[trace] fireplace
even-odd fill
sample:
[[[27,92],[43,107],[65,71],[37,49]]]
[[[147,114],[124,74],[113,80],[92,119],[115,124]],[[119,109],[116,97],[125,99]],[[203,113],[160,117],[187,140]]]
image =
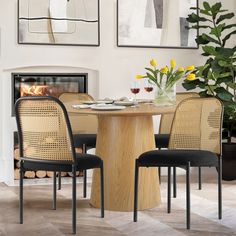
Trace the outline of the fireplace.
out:
[[[16,115],[15,114],[14,109],[14,105],[17,99],[24,96],[48,96],[59,97],[62,93],[67,92],[73,92],[88,93],[88,73],[25,73],[11,73],[12,81],[12,116]],[[15,180],[19,179],[19,148],[18,135],[16,130],[13,133],[14,142],[13,140],[14,172],[14,178]],[[54,173],[43,171],[29,171],[25,173],[25,178],[37,178],[52,177]],[[62,176],[66,176],[71,173],[62,173]],[[77,175],[82,175],[82,172],[78,172]]]
[[[14,116],[15,112],[14,111],[14,105],[17,99],[23,96],[48,96],[59,97],[62,93],[67,92],[73,92],[88,93],[88,73],[66,73],[68,74],[62,73],[58,74],[54,73],[12,73],[12,115]]]

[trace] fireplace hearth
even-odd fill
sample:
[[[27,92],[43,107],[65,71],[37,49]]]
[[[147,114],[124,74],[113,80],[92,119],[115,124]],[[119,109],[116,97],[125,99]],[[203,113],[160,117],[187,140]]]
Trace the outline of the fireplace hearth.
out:
[[[24,96],[48,96],[59,97],[62,93],[67,92],[73,92],[88,93],[88,74],[86,73],[45,73],[12,73],[12,117],[15,113],[14,110],[14,105],[17,99]]]

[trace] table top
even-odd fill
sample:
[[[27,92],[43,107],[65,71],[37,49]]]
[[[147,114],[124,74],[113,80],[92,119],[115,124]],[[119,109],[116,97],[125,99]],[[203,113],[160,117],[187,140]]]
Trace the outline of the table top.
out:
[[[74,108],[71,106],[75,104],[75,102],[69,102],[64,104],[69,114],[70,113],[82,114],[93,115],[97,115],[116,116],[143,116],[147,115],[147,116],[164,114],[173,113],[175,112],[176,106],[160,107],[158,107],[153,104],[148,104],[142,103],[135,107],[128,106],[124,109],[120,110],[94,110],[90,108]]]

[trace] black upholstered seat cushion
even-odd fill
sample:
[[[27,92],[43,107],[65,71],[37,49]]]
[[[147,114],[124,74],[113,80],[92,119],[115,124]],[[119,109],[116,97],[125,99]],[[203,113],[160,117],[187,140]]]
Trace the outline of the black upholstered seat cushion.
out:
[[[141,166],[185,166],[190,160],[191,166],[218,166],[218,158],[216,154],[209,151],[199,150],[152,150],[154,151],[149,151],[144,153],[139,156],[138,161]]]
[[[78,148],[82,148],[84,143],[85,144],[87,145],[85,146],[92,148],[96,146],[96,134],[73,134],[74,146]]]
[[[157,148],[168,148],[168,146],[170,134],[155,134],[155,143]]]
[[[96,155],[86,154],[82,154],[78,153],[76,154],[77,164],[77,169],[80,170],[90,169],[100,167],[101,165],[102,160],[97,156]]]
[[[56,161],[52,162],[32,160],[24,160],[24,164],[23,165],[25,170],[37,170],[56,171],[60,171],[71,172],[72,170],[72,165],[71,163],[61,162],[61,163]],[[76,153],[77,165],[77,170],[83,170],[95,168],[99,168],[101,165],[102,160],[97,156],[96,155],[86,154]]]

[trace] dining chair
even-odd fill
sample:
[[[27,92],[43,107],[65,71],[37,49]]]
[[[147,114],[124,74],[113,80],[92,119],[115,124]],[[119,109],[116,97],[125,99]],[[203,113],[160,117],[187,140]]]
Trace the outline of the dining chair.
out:
[[[100,168],[101,199],[101,217],[104,217],[104,198],[103,161],[98,156],[82,153],[76,153],[75,150],[72,132],[67,112],[62,102],[56,98],[47,96],[40,96],[36,97],[23,97],[17,100],[15,105],[17,126],[18,130],[20,151],[20,223],[23,224],[23,176],[25,171],[30,170],[41,170],[52,171],[54,172],[53,183],[53,209],[56,209],[56,172],[72,172],[72,225],[73,233],[76,233],[76,171],[81,171],[89,169]]]
[[[69,114],[69,118],[71,123],[73,135],[74,143],[75,147],[78,148],[82,149],[82,153],[86,153],[88,149],[97,147],[96,146],[96,142],[97,122],[97,117],[87,115]],[[84,101],[94,101],[94,98],[90,95],[86,93],[64,92],[66,93],[62,93],[59,97],[59,100],[63,103],[72,102],[76,104],[76,103],[80,103]],[[86,198],[87,196],[87,172],[88,171],[84,170],[83,175],[83,197]],[[58,189],[61,189],[61,176],[59,171],[58,175],[59,175],[58,181],[59,181],[58,185]]]
[[[171,126],[173,121],[174,115],[173,113],[167,113],[169,114],[164,114],[161,116],[159,129],[159,133],[157,134],[155,134],[155,144],[158,149],[167,148],[168,148],[169,139],[170,135]],[[199,97],[199,94],[195,92],[177,92],[176,95],[177,104],[184,100],[185,99],[193,97]],[[173,167],[173,196],[175,199],[177,195],[176,178],[176,169],[177,168]],[[198,179],[199,184],[199,188],[200,190],[202,186],[201,181],[201,167],[199,167],[198,172],[199,172]],[[158,170],[160,183],[161,181],[161,166]]]
[[[182,101],[177,107],[174,117],[170,134],[168,150],[154,150],[143,153],[136,159],[135,166],[134,207],[134,221],[137,222],[138,198],[138,189],[139,167],[168,167],[167,208],[167,212],[170,213],[171,209],[171,177],[171,167],[184,167],[186,171],[186,221],[187,229],[190,229],[190,167],[217,167],[218,173],[218,216],[220,220],[222,217],[222,193],[221,186],[222,174],[221,141],[221,132],[223,107],[220,101],[215,98],[190,98]]]

